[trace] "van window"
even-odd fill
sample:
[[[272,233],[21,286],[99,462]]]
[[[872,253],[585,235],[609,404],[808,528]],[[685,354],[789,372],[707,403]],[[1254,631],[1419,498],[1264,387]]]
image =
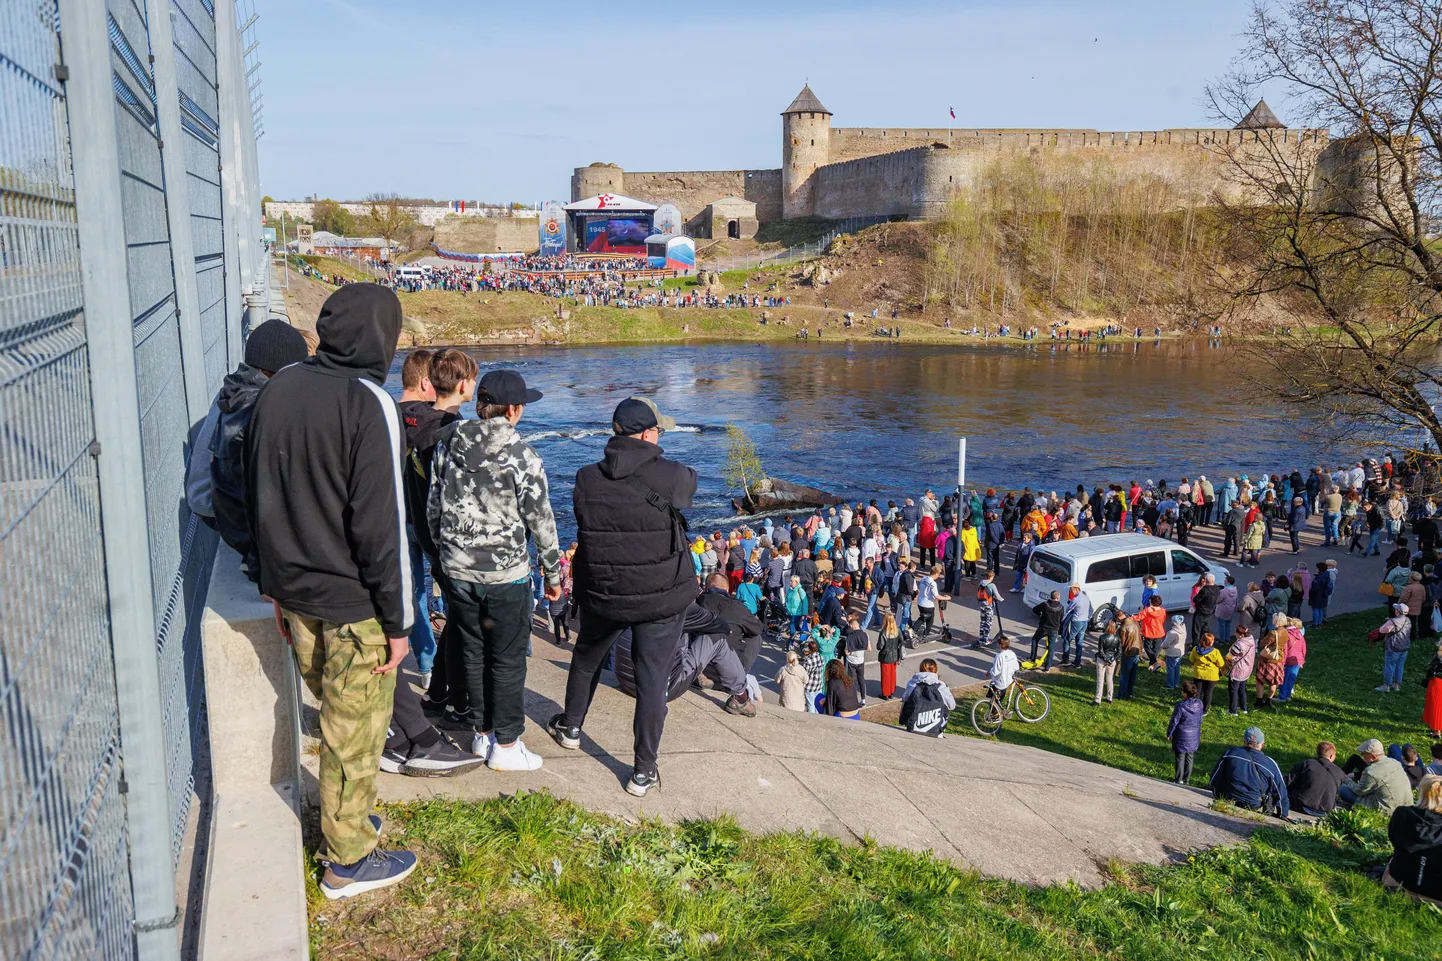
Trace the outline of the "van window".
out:
[[[1088,569],[1086,583],[1093,583],[1113,581],[1127,579],[1130,575],[1130,557],[1126,556],[1094,561]]]
[[[1187,551],[1171,550],[1173,571],[1174,574],[1206,574],[1207,569],[1203,562]]]
[[[1143,554],[1132,555],[1130,559],[1130,576],[1134,578],[1141,578],[1149,575],[1160,577],[1166,575],[1166,565],[1165,554],[1162,550]]]
[[[1031,572],[1049,581],[1064,584],[1070,584],[1072,576],[1072,570],[1070,562],[1048,554],[1038,552],[1033,554],[1029,565]]]

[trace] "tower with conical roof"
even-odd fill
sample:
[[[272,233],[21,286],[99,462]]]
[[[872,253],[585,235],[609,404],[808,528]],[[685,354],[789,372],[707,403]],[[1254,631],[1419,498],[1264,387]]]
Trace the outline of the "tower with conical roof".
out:
[[[782,166],[782,216],[787,219],[813,215],[813,176],[817,168],[830,162],[831,112],[825,108],[807,84],[782,113],[783,135]]]

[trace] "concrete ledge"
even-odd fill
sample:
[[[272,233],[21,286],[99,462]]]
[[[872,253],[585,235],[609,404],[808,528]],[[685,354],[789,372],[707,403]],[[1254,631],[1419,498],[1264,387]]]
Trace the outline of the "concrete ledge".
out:
[[[299,720],[293,659],[276,629],[271,606],[259,598],[256,587],[239,572],[240,556],[223,544],[217,552],[201,628],[209,709],[214,801],[199,956],[206,961],[258,961],[262,959],[304,959],[309,956],[299,764]]]

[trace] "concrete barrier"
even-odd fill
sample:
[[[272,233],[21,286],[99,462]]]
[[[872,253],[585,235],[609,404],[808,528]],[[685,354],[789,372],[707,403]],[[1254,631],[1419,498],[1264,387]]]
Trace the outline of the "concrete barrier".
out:
[[[301,810],[298,693],[293,659],[275,626],[271,605],[261,600],[254,585],[239,571],[240,556],[223,544],[217,552],[201,627],[209,712],[214,800],[200,939],[202,961],[258,961],[262,959],[307,959],[309,955]]]

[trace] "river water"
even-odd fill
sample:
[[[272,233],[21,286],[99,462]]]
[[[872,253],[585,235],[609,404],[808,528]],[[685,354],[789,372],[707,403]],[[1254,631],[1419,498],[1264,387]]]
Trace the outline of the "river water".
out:
[[[1320,456],[1305,432],[1315,424],[1259,393],[1243,379],[1229,350],[1203,341],[1117,342],[1103,349],[999,348],[869,343],[827,345],[814,342],[776,345],[714,344],[471,350],[483,369],[512,366],[546,396],[527,408],[519,429],[545,459],[562,538],[571,536],[571,486],[577,468],[601,457],[614,404],[633,393],[647,395],[682,426],[662,439],[668,455],[696,468],[701,478],[692,528],[720,526],[733,513],[721,474],[726,454],[725,426],[732,421],[747,430],[770,474],[854,499],[918,497],[929,486],[942,495],[956,484],[957,438],[967,437],[967,486],[1074,488],[1076,484],[1208,475],[1306,469]],[[400,356],[396,358],[387,387],[399,393]]]

